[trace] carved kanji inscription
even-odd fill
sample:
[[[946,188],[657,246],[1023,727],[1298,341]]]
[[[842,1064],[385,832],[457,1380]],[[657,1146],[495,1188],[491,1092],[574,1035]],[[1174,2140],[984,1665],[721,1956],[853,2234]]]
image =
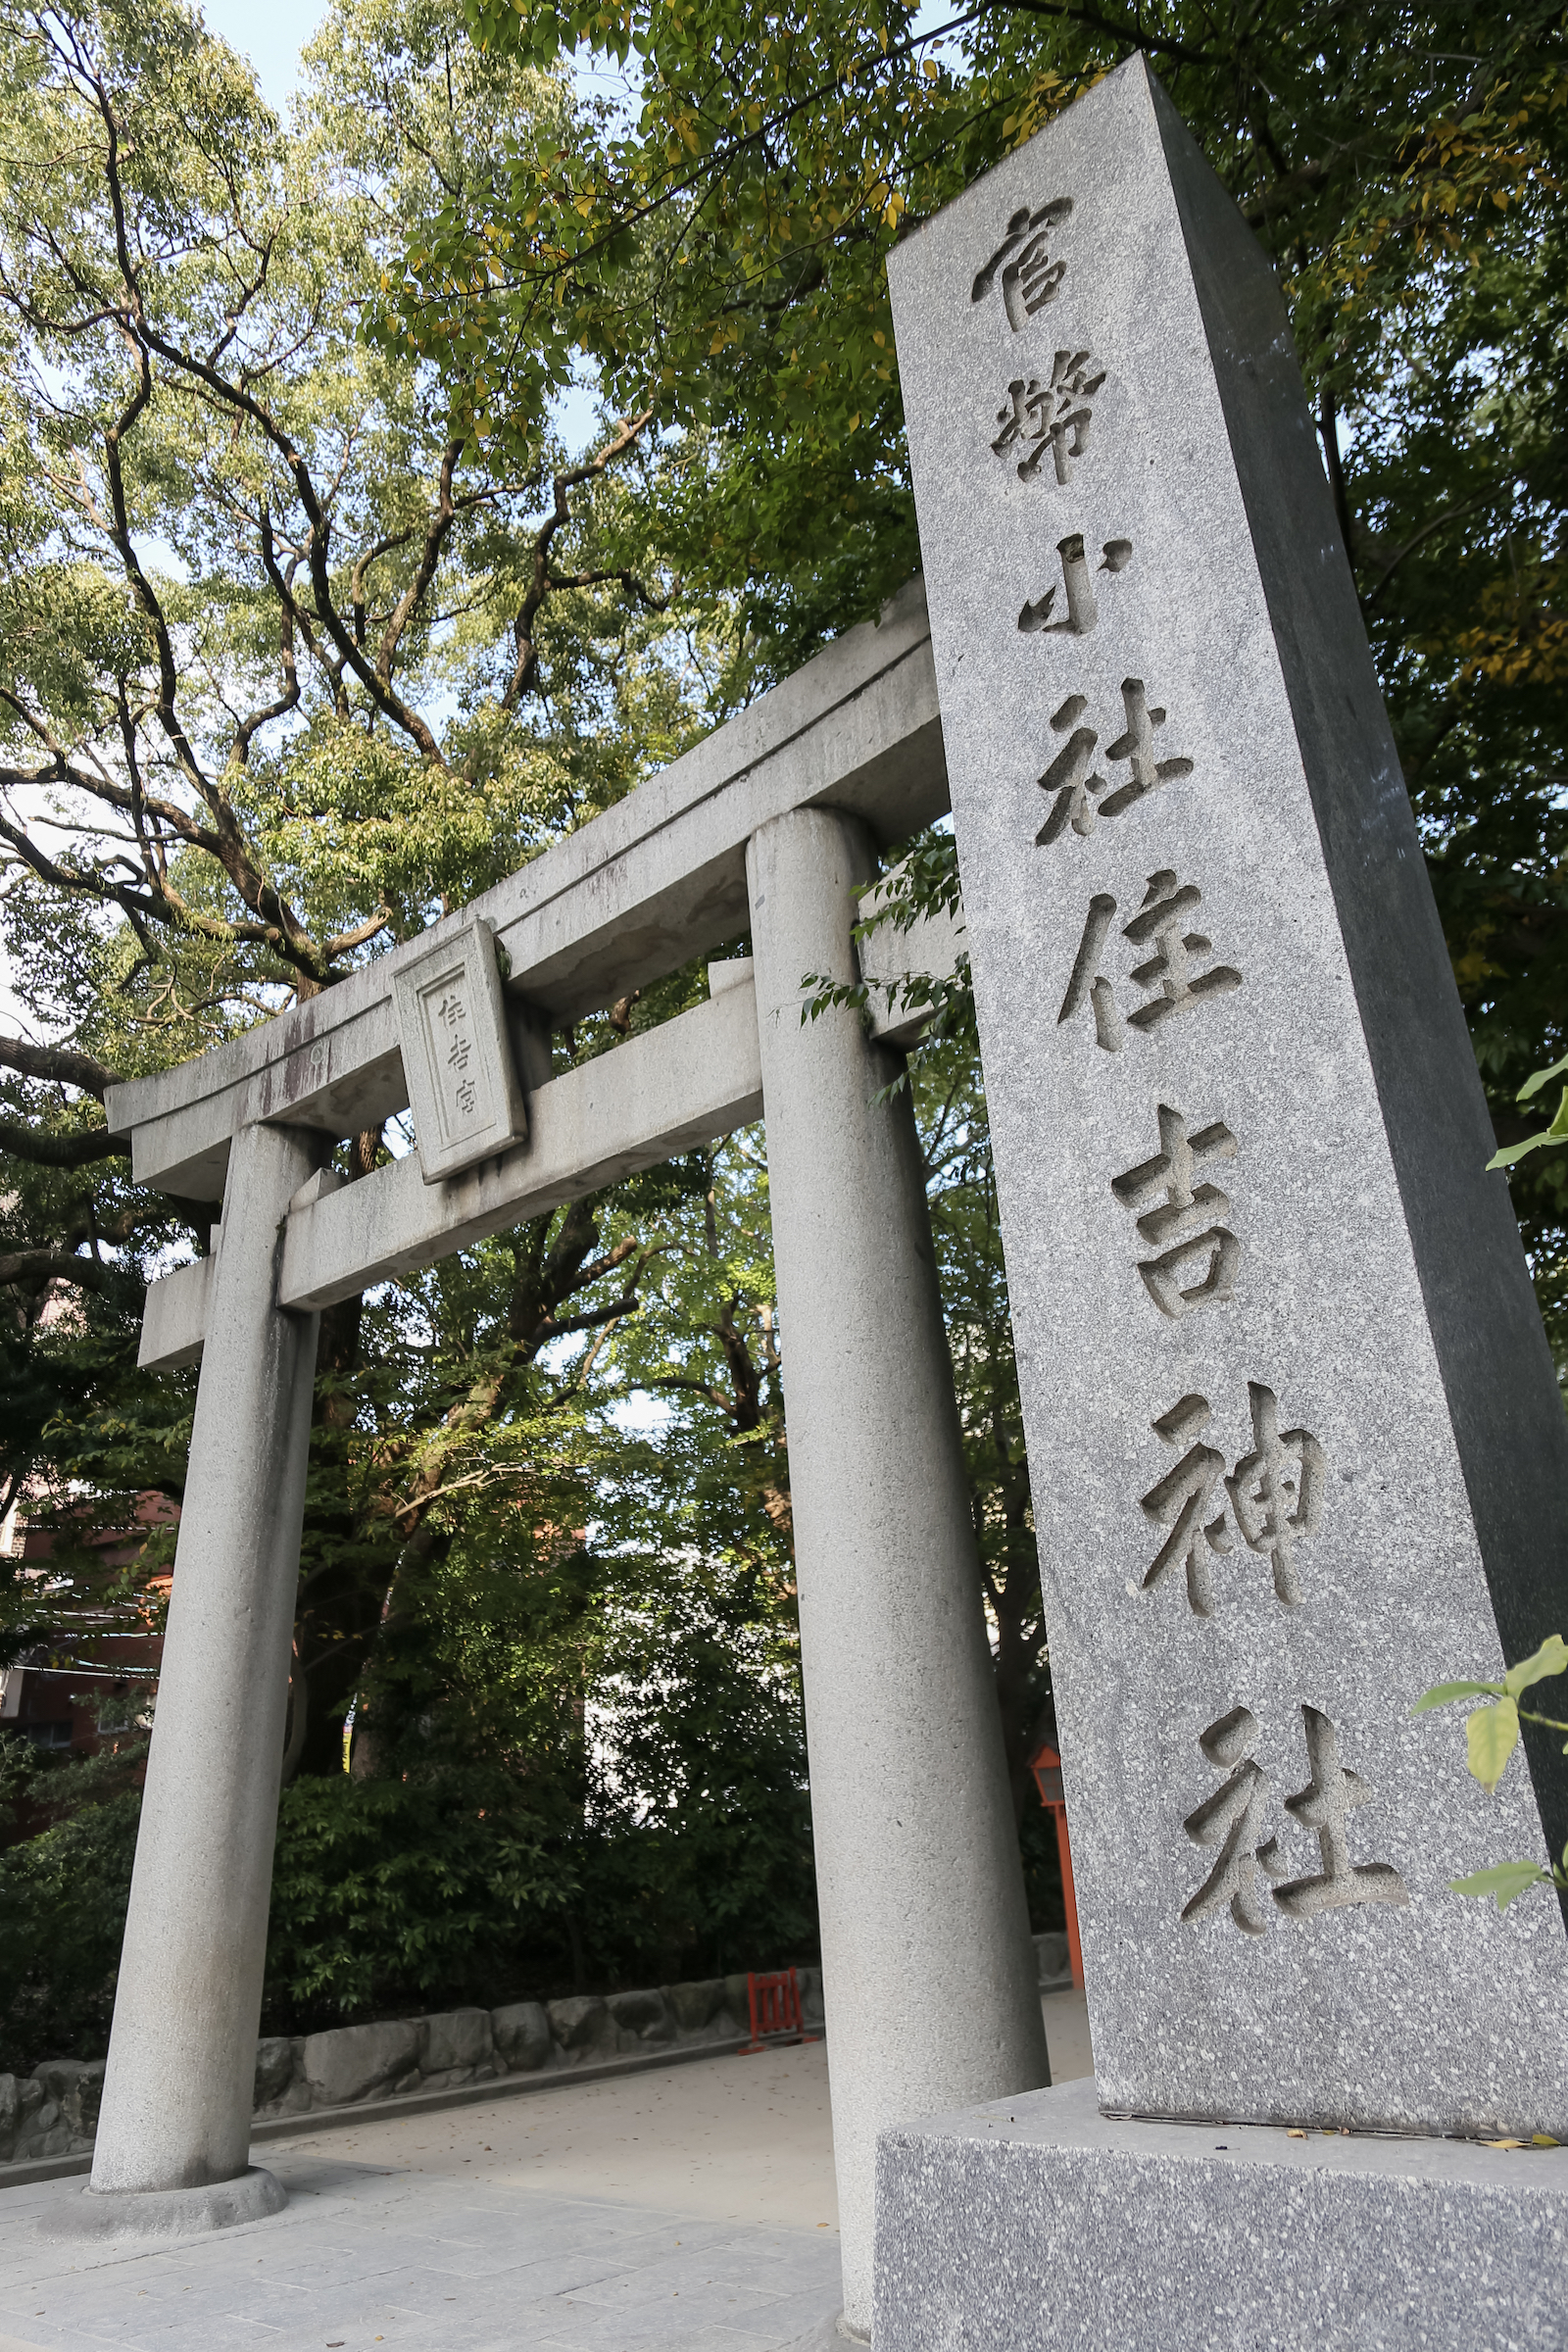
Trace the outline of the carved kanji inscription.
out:
[[[1037,846],[1050,846],[1069,829],[1085,839],[1094,832],[1098,819],[1118,817],[1159,785],[1191,775],[1195,762],[1181,755],[1155,760],[1153,731],[1167,720],[1164,708],[1150,708],[1143,679],[1123,679],[1120,689],[1126,727],[1107,746],[1104,757],[1112,764],[1127,762],[1128,774],[1114,780],[1092,770],[1091,763],[1100,739],[1099,731],[1081,723],[1090,709],[1085,695],[1071,694],[1053,715],[1050,724],[1055,733],[1069,733],[1067,742],[1038,780],[1041,789],[1055,796],[1052,807],[1036,837]]]
[[[1133,966],[1126,978],[1149,999],[1122,1014],[1114,983],[1102,967],[1118,902],[1108,893],[1094,894],[1057,1019],[1059,1027],[1087,1006],[1092,1010],[1097,1044],[1105,1052],[1121,1051],[1127,1025],[1147,1033],[1177,1014],[1189,1012],[1242,986],[1241,972],[1221,963],[1200,972],[1193,967],[1213,953],[1209,937],[1183,925],[1202,901],[1198,886],[1180,884],[1173,869],[1161,869],[1151,875],[1141,907],[1123,927],[1123,936],[1137,949],[1151,947],[1154,953]]]
[[[1066,270],[1066,261],[1053,258],[1050,249],[1050,233],[1072,213],[1072,198],[1060,195],[1038,208],[1021,207],[1010,216],[1005,236],[972,282],[971,305],[986,300],[1000,273],[1005,317],[1012,331],[1016,332],[1040,310],[1055,298]]]
[[[1160,1151],[1111,1181],[1112,1194],[1134,1218],[1138,1235],[1155,1253],[1138,1261],[1138,1269],[1154,1306],[1174,1320],[1198,1305],[1231,1298],[1242,1246],[1226,1222],[1231,1208],[1228,1196],[1210,1181],[1193,1179],[1204,1166],[1236,1157],[1236,1139],[1224,1122],[1214,1121],[1191,1132],[1180,1110],[1161,1103],[1157,1111]]]
[[[1266,1934],[1274,1909],[1305,1922],[1330,1909],[1378,1904],[1408,1905],[1409,1897],[1399,1871],[1386,1862],[1354,1864],[1349,1857],[1348,1816],[1372,1794],[1361,1776],[1340,1764],[1338,1729],[1324,1712],[1303,1702],[1301,1711],[1310,1777],[1306,1788],[1282,1800],[1286,1815],[1317,1836],[1322,1867],[1313,1876],[1291,1879],[1280,1855],[1278,1835],[1261,1838],[1273,1792],[1270,1777],[1252,1756],[1260,1733],[1256,1717],[1244,1705],[1232,1709],[1198,1737],[1205,1761],[1229,1775],[1223,1785],[1184,1819],[1183,1829],[1196,1845],[1219,1849],[1213,1868],[1180,1913],[1184,1924],[1197,1925],[1228,1908],[1235,1927],[1250,1936]]]
[[[996,412],[1001,430],[991,444],[999,457],[1022,450],[1015,471],[1021,481],[1035,480],[1049,451],[1057,483],[1065,486],[1073,477],[1074,465],[1088,454],[1094,400],[1105,380],[1105,370],[1095,371],[1089,351],[1056,351],[1049,379],[1016,377],[1007,385],[1008,401]]]
[[[1024,604],[1016,625],[1021,633],[1088,635],[1098,626],[1099,609],[1091,568],[1082,533],[1071,533],[1057,543],[1066,612],[1054,618],[1057,589],[1053,583],[1040,598]],[[1132,540],[1120,538],[1103,542],[1099,571],[1113,575],[1127,569],[1134,552]]]
[[[1150,1425],[1167,1446],[1186,1448],[1180,1460],[1140,1498],[1140,1508],[1154,1525],[1170,1531],[1141,1582],[1145,1591],[1152,1588],[1176,1565],[1184,1568],[1190,1608],[1204,1619],[1216,1613],[1209,1557],[1233,1550],[1232,1525],[1247,1547],[1270,1560],[1275,1596],[1283,1606],[1296,1606],[1302,1597],[1297,1556],[1298,1544],[1316,1535],[1321,1524],[1328,1463],[1319,1440],[1303,1427],[1279,1431],[1276,1394],[1263,1384],[1249,1382],[1249,1399],[1255,1446],[1227,1476],[1223,1455],[1211,1446],[1195,1442],[1211,1417],[1207,1398],[1191,1393]],[[1222,1479],[1232,1517],[1228,1521],[1224,1501],[1209,1518],[1210,1501]]]

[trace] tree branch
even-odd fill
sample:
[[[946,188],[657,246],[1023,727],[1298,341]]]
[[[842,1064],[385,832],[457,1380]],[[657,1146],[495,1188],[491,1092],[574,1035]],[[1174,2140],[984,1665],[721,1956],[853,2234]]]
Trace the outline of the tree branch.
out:
[[[1319,406],[1319,430],[1324,459],[1343,542],[1348,562],[1354,563],[1354,544],[1352,534],[1351,517],[1338,438],[1338,411],[1332,394],[1326,385],[1321,388]]]
[[[65,1280],[84,1289],[99,1290],[111,1269],[95,1258],[65,1254],[46,1248],[0,1254],[0,1286],[38,1281]]]
[[[641,1303],[636,1290],[631,1290],[607,1306],[563,1317],[550,1316],[543,1319],[540,1328],[546,1340],[595,1328],[635,1310]]]
[[[111,1135],[106,1129],[95,1129],[75,1134],[58,1135],[15,1122],[0,1120],[0,1154],[9,1154],[36,1165],[60,1167],[80,1167],[115,1156],[130,1157],[130,1142]]]
[[[0,1066],[12,1067],[29,1078],[61,1083],[88,1092],[102,1102],[108,1086],[122,1082],[120,1074],[87,1054],[67,1046],[39,1046],[16,1037],[0,1034]]]
[[[580,466],[553,477],[553,511],[541,526],[534,540],[533,575],[513,626],[515,655],[513,675],[502,698],[502,708],[510,712],[538,680],[538,651],[532,632],[540,610],[555,588],[568,584],[552,577],[549,559],[554,538],[572,517],[566,492],[586,481],[601,478],[610,465],[632,446],[654,417],[650,408],[634,417],[623,419],[614,437],[599,452]]]
[[[390,691],[394,657],[409,622],[430,588],[442,551],[456,517],[452,489],[454,471],[465,443],[460,439],[449,444],[443,454],[436,510],[429,522],[415,578],[393,611],[382,636],[376,665],[379,676]]]
[[[1503,485],[1494,484],[1471,498],[1439,514],[1413,535],[1387,564],[1363,601],[1363,608],[1369,612],[1403,561],[1428,539],[1447,525],[1488,503]]]
[[[1178,62],[1199,66],[1210,66],[1214,61],[1207,52],[1191,48],[1183,42],[1148,30],[1140,21],[1117,24],[1095,9],[1067,5],[1067,0],[1000,0],[1001,7],[1028,15],[1054,17],[1103,33],[1130,51],[1142,50],[1170,57]]]

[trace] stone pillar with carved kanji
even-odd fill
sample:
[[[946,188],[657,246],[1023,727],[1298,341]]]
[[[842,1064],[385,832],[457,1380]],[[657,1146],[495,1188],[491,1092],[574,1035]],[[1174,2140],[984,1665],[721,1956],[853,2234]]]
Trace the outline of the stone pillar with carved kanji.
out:
[[[1568,2135],[1568,1940],[1550,1894],[1503,1914],[1450,1890],[1455,1878],[1515,1854],[1544,1858],[1568,1837],[1568,1781],[1549,1740],[1490,1798],[1466,1774],[1462,1725],[1410,1714],[1426,1688],[1452,1675],[1496,1676],[1568,1620],[1568,1431],[1489,1122],[1274,274],[1143,60],[1136,57],[896,249],[890,273],[1016,1336],[1101,2109],[1114,2115],[1410,2134]],[[917,2253],[916,2208],[960,2241],[950,2174],[910,2140],[888,2177],[887,2352],[940,2341],[941,2294]],[[1163,2343],[1207,2342],[1224,2262],[1199,2229],[1171,2275]],[[1104,2197],[1053,2278],[1065,2341],[1081,2341],[1070,2277],[1120,2196],[1103,2121],[1070,2180]],[[1070,2085],[1015,2118],[1048,2136],[1091,2101]],[[1031,2171],[1031,2200],[1069,2189],[1050,2165]],[[1094,2341],[1118,2337],[1116,2312],[1097,2301]],[[1236,2303],[1228,2340],[1263,2340]]]

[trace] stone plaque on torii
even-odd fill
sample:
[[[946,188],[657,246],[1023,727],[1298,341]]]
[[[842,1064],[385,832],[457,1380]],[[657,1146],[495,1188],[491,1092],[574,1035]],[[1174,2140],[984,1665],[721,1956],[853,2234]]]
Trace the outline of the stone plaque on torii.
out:
[[[862,2334],[870,2320],[874,2133],[890,2121],[1049,2078],[917,1141],[906,1094],[883,1101],[897,1047],[919,1023],[885,988],[870,1022],[843,1007],[803,1022],[807,974],[858,977],[852,930],[880,855],[945,811],[947,790],[922,592],[918,585],[612,809],[457,914],[320,995],[190,1063],[110,1092],[110,1126],[131,1138],[134,1180],[223,1202],[210,1252],[148,1290],[140,1361],[202,1364],[156,1722],[90,2190],[71,2226],[168,2232],[274,2210],[283,2193],[266,2173],[245,2169],[319,1309],[756,1119],[765,1117],[780,1310],[790,1334],[790,1453],[805,1686],[848,2314]],[[749,929],[754,956],[710,965],[708,1003],[553,1076],[548,1034]],[[323,1165],[334,1143],[413,1103],[416,1151],[349,1186]],[[865,976],[952,969],[954,925],[876,935]]]

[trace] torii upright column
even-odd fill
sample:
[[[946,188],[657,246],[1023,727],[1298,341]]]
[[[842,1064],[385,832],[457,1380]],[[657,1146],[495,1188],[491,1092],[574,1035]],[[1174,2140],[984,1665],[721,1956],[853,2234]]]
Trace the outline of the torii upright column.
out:
[[[232,1143],[220,1242],[211,1279],[205,1342],[171,1604],[90,2190],[56,2218],[54,2231],[173,2234],[277,2210],[285,2193],[265,2170],[247,2171],[254,2076],[302,1520],[318,1316],[282,1311],[275,1298],[287,1205],[318,1163],[324,1139],[302,1131],[249,1123]]]
[[[805,974],[855,980],[855,887],[876,871],[869,841],[858,823],[826,810],[801,809],[774,819],[751,839],[748,867],[777,1284],[786,1353],[791,1478],[847,2325],[860,2338],[870,2332],[875,2132],[887,2125],[1049,2082],[1049,2067],[987,1639],[958,1426],[913,1115],[907,1094],[878,1102],[898,1062],[866,1040],[858,1013],[838,1008],[802,1023]]]

